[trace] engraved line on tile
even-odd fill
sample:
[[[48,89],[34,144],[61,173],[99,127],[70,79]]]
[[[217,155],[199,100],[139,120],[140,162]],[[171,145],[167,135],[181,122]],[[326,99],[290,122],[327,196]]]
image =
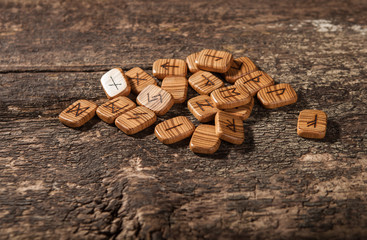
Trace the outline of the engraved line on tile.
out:
[[[84,112],[90,108],[88,107],[80,108],[80,103],[79,103],[67,111],[66,112],[66,113],[70,113],[75,112],[75,117],[77,117]],[[73,109],[77,107],[77,109],[73,110]]]

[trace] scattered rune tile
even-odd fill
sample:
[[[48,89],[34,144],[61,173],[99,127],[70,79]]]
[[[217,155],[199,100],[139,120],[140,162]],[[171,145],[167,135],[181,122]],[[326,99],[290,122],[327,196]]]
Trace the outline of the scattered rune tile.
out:
[[[195,127],[193,123],[186,117],[182,116],[178,116],[167,120],[156,125],[155,130],[155,134],[156,136],[159,140],[160,141],[165,144],[172,144],[182,140],[190,136],[191,136],[195,129]]]
[[[250,102],[251,100],[251,96],[247,90],[243,87],[239,85],[235,86],[236,85],[231,85],[233,86],[224,87],[214,90],[210,95],[212,99],[215,106],[219,109],[229,109],[241,106],[246,104]]]
[[[118,96],[126,96],[130,94],[130,92],[131,88],[129,83],[125,74],[121,68],[114,68],[104,74],[101,78],[101,82],[103,89],[105,93],[109,99],[112,99]]]
[[[135,94],[139,94],[146,86],[151,85],[157,85],[157,84],[156,80],[143,70],[141,68],[137,67],[135,67],[125,73],[127,77],[131,87],[131,91]]]
[[[153,111],[157,115],[161,116],[168,112],[171,107],[173,106],[174,102],[174,101],[171,94],[157,86],[153,85],[148,85],[147,87],[143,89],[137,97],[136,100],[139,105],[142,105]]]
[[[250,73],[238,79],[235,83],[235,85],[241,85],[245,87],[253,97],[257,92],[263,88],[268,87],[274,85],[274,81],[269,75],[262,71],[256,71],[251,73]]]
[[[157,119],[157,118],[154,112],[143,106],[139,106],[135,108],[120,115],[120,116],[116,118],[115,123],[117,127],[125,133],[125,134],[130,135],[137,133],[145,129],[153,124]]]
[[[213,91],[223,86],[223,81],[221,80],[213,74],[209,72],[203,71],[198,71],[190,77],[188,81],[189,81],[190,86],[197,92],[202,95],[208,95]]]
[[[257,69],[256,65],[247,57],[242,57],[235,59],[232,64],[228,71],[225,73],[224,74],[225,80],[230,83],[234,83],[236,80],[245,75],[252,72],[256,71]]]
[[[136,105],[133,101],[126,97],[122,96],[118,97],[110,100],[103,104],[98,107],[96,112],[99,118],[106,122],[107,123],[112,124],[118,116],[136,107]]]
[[[163,79],[161,86],[161,88],[171,94],[173,98],[174,103],[182,103],[186,100],[188,87],[188,80],[184,77],[172,76],[168,76]]]
[[[244,134],[243,121],[239,118],[228,113],[221,111],[220,111],[216,114],[215,119],[215,123],[216,135],[221,139],[228,142],[235,144],[242,144],[244,140]]]
[[[157,59],[153,64],[153,76],[154,76],[159,79],[162,79],[168,76],[179,76],[186,77],[187,73],[187,66],[185,61],[180,59]]]
[[[197,66],[197,64],[195,62],[196,58],[199,54],[198,52],[196,53],[190,54],[186,59],[186,61],[188,68],[191,73],[194,73],[200,70]]]
[[[67,126],[75,128],[83,125],[87,122],[94,117],[97,108],[97,104],[94,103],[90,101],[84,100],[78,100],[69,106],[59,114],[59,121]]]
[[[219,111],[215,106],[210,96],[205,95],[201,95],[193,98],[189,99],[187,103],[189,111],[201,122],[208,122],[213,120],[215,116],[215,114]]]
[[[242,106],[231,109],[227,109],[223,110],[224,112],[229,113],[232,115],[239,117],[242,121],[246,120],[250,115],[252,111],[254,104],[254,98],[252,97],[250,102],[249,103]]]
[[[295,103],[297,100],[297,95],[293,88],[289,84],[283,83],[267,87],[260,90],[257,94],[257,96],[260,101],[265,108],[272,109],[284,106]]]
[[[307,138],[321,139],[325,137],[327,125],[327,117],[326,113],[320,110],[302,110],[299,115],[298,119],[297,130],[297,134],[302,137]]]
[[[211,125],[204,124],[200,124],[195,130],[192,136],[190,143],[190,149],[195,153],[207,154],[211,154],[215,153],[218,149],[221,143],[221,141],[217,135],[216,134],[215,126]]]
[[[199,69],[200,69],[213,72],[224,73],[228,71],[233,61],[233,57],[232,54],[224,51],[220,51],[208,49],[205,49],[200,52],[195,61]]]

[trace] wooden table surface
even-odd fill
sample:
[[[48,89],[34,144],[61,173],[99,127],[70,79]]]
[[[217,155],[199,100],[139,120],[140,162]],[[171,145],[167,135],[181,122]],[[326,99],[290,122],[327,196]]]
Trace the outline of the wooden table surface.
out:
[[[337,1],[245,0],[221,1],[217,0],[169,1],[70,1],[0,0],[0,239],[283,239],[367,239],[367,108],[367,4],[366,0]],[[153,62],[160,58],[184,58],[189,54],[205,48],[231,51],[235,57],[248,56],[278,83],[291,83],[300,98],[296,104],[272,110],[263,109],[256,100],[252,115],[245,123],[245,142],[238,146],[224,142],[213,156],[194,155],[188,148],[189,139],[170,146],[163,145],[153,136],[154,125],[135,136],[128,136],[114,126],[107,124],[96,117],[79,129],[68,128],[58,121],[58,113],[77,99],[88,99],[100,104],[107,100],[99,82],[103,73],[116,66],[126,70],[138,66],[150,73]],[[329,117],[326,138],[322,140],[307,140],[296,135],[297,114],[304,109],[317,109],[325,111]],[[176,105],[157,122],[182,114],[198,124],[184,103]],[[189,89],[189,97],[195,96],[194,90]]]

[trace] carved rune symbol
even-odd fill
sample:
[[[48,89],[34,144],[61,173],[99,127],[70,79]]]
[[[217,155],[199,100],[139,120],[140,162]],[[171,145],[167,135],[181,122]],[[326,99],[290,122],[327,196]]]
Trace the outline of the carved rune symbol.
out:
[[[170,127],[164,130],[168,131],[177,127],[183,125],[183,123],[181,123],[175,126]]]
[[[90,108],[88,107],[80,108],[80,103],[79,103],[67,111],[65,112],[68,113],[75,112],[75,117],[77,117],[88,109]],[[78,109],[75,109],[76,108]]]
[[[307,122],[307,127],[309,127],[313,125],[314,127],[315,128],[316,128],[317,120],[317,115],[316,113],[314,120]]]
[[[235,66],[231,66],[231,68],[238,70],[240,70],[243,64],[241,61],[240,63],[237,67],[237,65]],[[236,64],[236,63],[235,62],[235,64]]]
[[[284,93],[286,89],[287,88],[283,88],[281,89],[269,91],[267,92],[268,94],[273,92],[277,92],[276,95],[280,95],[284,94]]]
[[[256,83],[260,82],[260,78],[262,75],[261,73],[259,76],[252,78],[242,83],[244,83],[244,84],[251,81],[256,82],[258,82]]]
[[[156,95],[151,98],[150,97],[149,93],[147,93],[148,101],[149,102],[157,101],[159,98],[161,103],[162,103],[162,97],[160,93]]]
[[[201,110],[201,111],[205,111],[206,110],[202,107],[205,106],[210,106],[212,109],[213,107],[206,98],[205,102],[208,104],[202,104],[198,102],[196,102],[196,103]]]
[[[210,86],[214,85],[214,82],[213,82],[208,78],[204,75],[202,73],[202,77],[207,80],[207,81],[204,86]]]
[[[110,77],[112,81],[112,84],[109,84],[109,86],[115,86],[117,90],[118,90],[118,89],[117,85],[121,85],[121,83],[118,83],[116,84],[113,79],[111,75]]]
[[[161,65],[161,67],[167,70],[170,68],[168,67],[177,68],[180,66],[169,65],[169,64],[167,61],[166,63]]]
[[[218,61],[223,59],[224,58],[213,55],[206,54],[203,56],[206,56],[215,58],[215,61]]]
[[[140,115],[144,115],[149,113],[134,113],[132,114],[136,117],[129,117],[128,120],[135,119],[141,118],[140,117]]]
[[[227,119],[226,121],[229,123],[225,126],[228,127],[231,131],[236,132],[236,128],[235,121],[233,118],[231,123],[231,121]]]
[[[112,114],[113,113],[116,113],[122,109],[123,109],[129,105],[127,103],[125,106],[121,107],[115,106],[115,104],[113,104],[119,100],[117,100],[113,102],[108,104],[109,105],[104,106],[107,108],[111,109]]]
[[[231,88],[223,90],[219,91],[222,93],[223,92],[230,91],[230,95],[222,97],[224,98],[228,98],[233,96],[240,95],[240,93],[236,92],[236,88],[230,89]]]
[[[138,86],[139,84],[139,80],[143,81],[147,81],[146,80],[145,78],[139,78],[139,73],[136,73],[136,77],[134,78],[130,78],[132,79],[136,79],[137,83]]]

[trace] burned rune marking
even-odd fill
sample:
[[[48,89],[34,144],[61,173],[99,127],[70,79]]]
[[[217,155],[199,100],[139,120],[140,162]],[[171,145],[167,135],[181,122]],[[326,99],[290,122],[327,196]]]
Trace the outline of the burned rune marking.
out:
[[[230,91],[230,94],[232,95],[225,96],[222,98],[227,98],[235,96],[240,95],[240,93],[236,92],[236,88],[231,89],[231,88],[223,90],[219,91],[222,92],[220,93]]]
[[[307,127],[309,127],[313,125],[314,127],[315,128],[316,128],[317,120],[317,115],[316,113],[314,120],[307,122]]]
[[[175,128],[180,126],[184,124],[182,123],[179,124],[171,127],[170,127],[164,130],[168,131]]]
[[[112,114],[113,113],[116,113],[121,110],[128,106],[128,104],[124,105],[126,106],[121,107],[115,106],[115,102],[119,101],[117,100],[113,102],[112,102],[105,106],[107,108],[111,109]]]
[[[167,70],[171,67],[172,68],[177,68],[180,66],[170,65],[169,64],[167,61],[166,63],[161,65],[161,67]]]
[[[210,106],[212,109],[213,107],[207,99],[204,101],[208,104],[202,104],[198,102],[196,102],[196,103],[201,110],[201,111],[205,111],[203,107],[204,106]]]
[[[139,73],[136,73],[136,77],[134,78],[130,78],[132,79],[136,79],[137,83],[138,86],[139,84],[140,79],[141,81],[145,81],[148,79],[143,78],[139,78]]]
[[[66,113],[70,113],[75,112],[75,117],[77,117],[88,109],[90,108],[88,107],[81,108],[80,105],[80,103],[78,103],[78,104],[74,106],[70,109],[67,111],[66,112]],[[78,109],[75,109],[76,108]]]
[[[236,128],[235,121],[233,118],[231,123],[231,121],[227,119],[226,121],[229,123],[225,126],[228,127],[231,131],[236,132]]]
[[[128,120],[135,119],[141,118],[140,117],[140,115],[144,115],[149,113],[134,113],[132,114],[136,117],[129,117]]]
[[[244,84],[251,81],[259,83],[260,82],[260,78],[262,75],[261,73],[259,76],[255,77],[243,82],[243,84]]]
[[[203,56],[207,56],[210,57],[215,58],[215,61],[218,61],[223,59],[224,58],[213,55],[206,54]]]
[[[281,88],[283,89],[279,89],[266,92],[268,93],[268,94],[273,92],[277,92],[276,95],[280,95],[284,94],[284,93],[286,89],[287,88]]]
[[[160,93],[156,95],[151,98],[150,97],[149,93],[147,93],[148,101],[149,102],[158,101],[156,100],[160,99],[161,104],[162,102],[162,97]],[[158,98],[159,96],[160,98]]]
[[[213,82],[208,78],[204,75],[202,73],[202,77],[207,80],[207,81],[204,86],[210,86],[214,85],[214,82]]]
[[[115,83],[113,78],[112,77],[111,75],[110,77],[111,79],[113,84],[109,84],[109,86],[115,86],[117,90],[119,90],[117,86],[117,85],[121,85],[121,83],[116,83],[118,84]]]

